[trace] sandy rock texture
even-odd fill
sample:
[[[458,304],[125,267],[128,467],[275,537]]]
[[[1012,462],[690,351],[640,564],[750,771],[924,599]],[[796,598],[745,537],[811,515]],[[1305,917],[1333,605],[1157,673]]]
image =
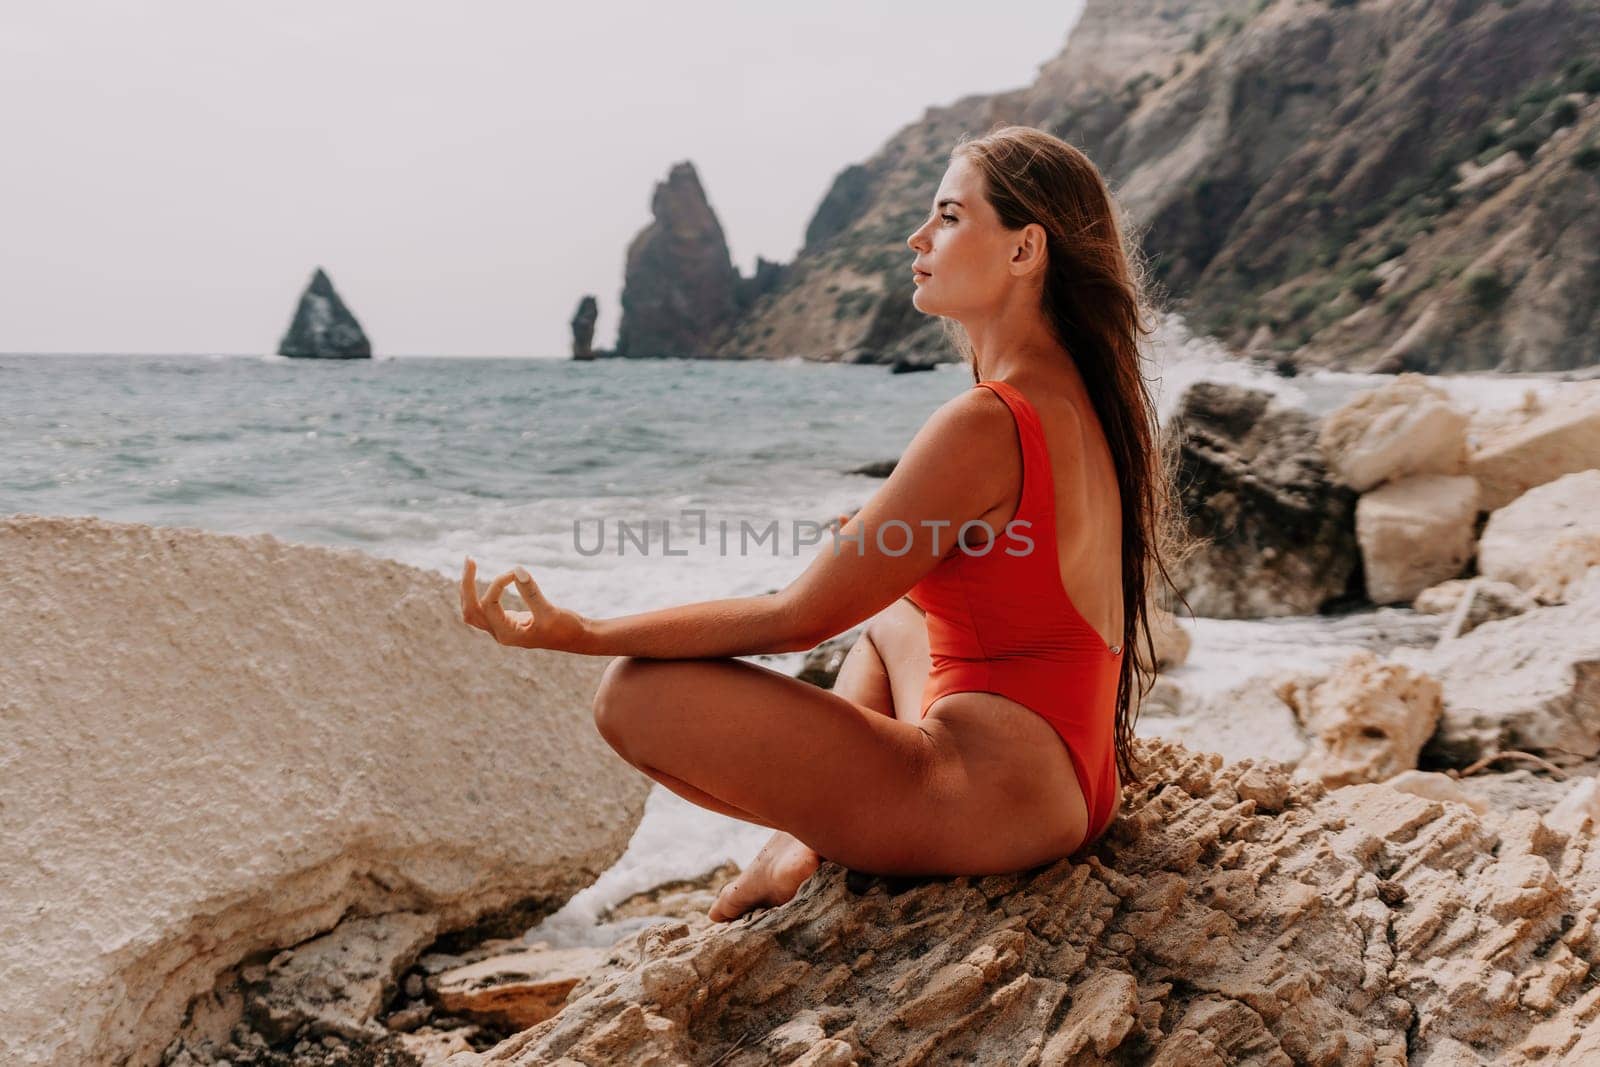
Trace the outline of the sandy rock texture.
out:
[[[1515,584],[1543,603],[1558,603],[1567,599],[1569,587],[1580,580],[1591,566],[1600,565],[1600,468],[1567,474],[1531,490],[1489,516],[1478,547],[1479,570],[1485,577]]]
[[[1468,416],[1454,406],[1446,392],[1419,373],[1403,373],[1378,388],[1361,392],[1325,418],[1319,430],[1318,443],[1332,477],[1362,493],[1386,481],[1419,474],[1454,475],[1465,469]]]
[[[1272,761],[1232,763],[1158,739],[1139,742],[1147,777],[1128,788],[1123,817],[1084,861],[986,877],[890,879],[861,875],[826,861],[789,904],[710,928],[668,919],[614,946],[606,966],[578,988],[560,1013],[482,1053],[456,1053],[448,1066],[717,1063],[729,1067],[773,1063],[1235,1064],[1582,1063],[1600,1052],[1600,991],[1592,976],[1600,941],[1600,862],[1592,820],[1582,813],[1559,831],[1528,810],[1501,815],[1369,783],[1330,790],[1318,782],[1297,782]]]
[[[1532,596],[1511,583],[1496,581],[1479,576],[1467,579],[1451,579],[1420,592],[1411,606],[1419,613],[1451,616],[1456,626],[1453,636],[1461,636],[1485,622],[1514,616],[1534,609],[1538,605]]]
[[[1600,380],[1563,383],[1560,393],[1543,404],[1532,402],[1522,411],[1477,420],[1467,469],[1478,480],[1482,493],[1481,506],[1489,511],[1500,508],[1527,492],[1567,474],[1600,467]]]
[[[433,933],[522,930],[590,883],[620,856],[641,816],[651,782],[614,755],[592,726],[591,699],[605,660],[507,648],[461,622],[455,585],[446,577],[358,553],[180,528],[19,514],[0,525],[0,802],[0,1061],[10,1066],[154,1063],[192,1004],[281,952],[360,918],[396,917],[346,945],[373,980],[338,1002],[313,998],[330,1028],[356,1029],[393,974]],[[262,991],[266,1012],[288,1022],[277,993]]]
[[[1318,779],[1330,787],[1385,780],[1403,771],[1416,768],[1419,751],[1435,729],[1442,711],[1441,689],[1437,681],[1402,664],[1382,661],[1369,649],[1357,653],[1323,679],[1288,681],[1278,691],[1312,739],[1311,748],[1296,766],[1296,776]]]
[[[1360,496],[1355,513],[1356,532],[1362,555],[1365,585],[1368,597],[1375,605],[1410,602],[1426,588],[1459,575],[1476,549],[1477,485],[1472,477],[1421,473],[1390,481]]]
[[[1460,766],[1503,749],[1526,750],[1561,766],[1600,755],[1600,570],[1591,569],[1586,582],[1572,586],[1570,603],[1535,609],[1513,617],[1487,621],[1460,637],[1442,640],[1433,649],[1401,648],[1390,657],[1436,678],[1442,687],[1443,713],[1424,750],[1424,760],[1435,765]]]

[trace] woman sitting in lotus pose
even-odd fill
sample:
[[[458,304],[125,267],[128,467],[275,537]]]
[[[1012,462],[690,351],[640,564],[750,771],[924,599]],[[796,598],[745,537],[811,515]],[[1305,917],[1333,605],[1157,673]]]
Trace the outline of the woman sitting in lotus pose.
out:
[[[598,730],[626,761],[695,804],[777,831],[750,867],[723,889],[709,915],[716,922],[789,900],[823,858],[878,874],[988,874],[1028,869],[1087,849],[1117,817],[1123,784],[1133,780],[1130,714],[1156,663],[1147,612],[1151,584],[1174,532],[1171,481],[1140,364],[1138,336],[1150,332],[1143,292],[1101,173],[1078,149],[1036,128],[1008,126],[956,145],[925,221],[909,236],[914,307],[944,319],[976,382],[929,417],[879,490],[794,581],[772,594],[698,602],[615,618],[591,619],[551,604],[522,567],[497,577],[480,600],[469,556],[461,580],[463,619],[510,645],[612,657],[592,704]],[[830,692],[734,656],[805,650],[866,620]],[[513,581],[530,611],[506,614],[498,598]],[[1128,655],[1141,636],[1147,656]]]

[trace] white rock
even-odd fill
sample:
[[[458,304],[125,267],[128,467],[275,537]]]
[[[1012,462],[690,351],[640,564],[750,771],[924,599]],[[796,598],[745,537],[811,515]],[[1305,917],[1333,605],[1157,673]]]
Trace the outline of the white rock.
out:
[[[1481,610],[1484,615],[1473,622],[1473,627],[1492,618],[1512,617],[1538,606],[1536,601],[1523,590],[1513,584],[1476,577],[1451,579],[1430,587],[1417,595],[1412,605],[1414,611],[1426,614],[1449,614],[1456,609],[1463,594],[1470,588],[1474,589],[1477,599],[1472,612],[1476,617]]]
[[[1388,482],[1358,498],[1356,513],[1357,538],[1361,548],[1367,595],[1377,605],[1410,602],[1427,587],[1458,575],[1473,555],[1478,494],[1475,480],[1469,476],[1422,474]]]
[[[1404,373],[1379,388],[1362,392],[1326,417],[1319,430],[1319,446],[1332,477],[1363,493],[1384,481],[1421,473],[1457,474],[1464,470],[1468,415],[1454,407],[1447,393],[1420,374]]]
[[[157,1062],[192,1000],[250,954],[296,945],[333,929],[342,918],[408,911],[428,916],[442,932],[492,916],[556,907],[620,857],[641,817],[651,781],[619,758],[593,726],[592,698],[606,659],[508,648],[462,622],[453,579],[354,551],[87,518],[18,515],[0,523],[0,820],[0,1062],[10,1067]]]
[[[1561,800],[1542,817],[1547,826],[1570,835],[1581,833],[1593,834],[1600,825],[1600,783],[1592,776],[1583,779],[1574,785]]]
[[[1443,687],[1444,712],[1429,748],[1459,766],[1502,749],[1528,750],[1560,764],[1565,757],[1586,759],[1600,753],[1600,570],[1595,570],[1574,590],[1570,603],[1536,609],[1515,617],[1487,622],[1456,640],[1442,641],[1434,649],[1395,648],[1389,658],[1407,663],[1437,678]]]
[[[1593,566],[1600,565],[1600,470],[1586,470],[1565,475],[1531,490],[1491,514],[1478,545],[1479,570],[1484,576],[1517,585],[1544,603],[1563,603],[1569,588]]]
[[[1361,650],[1350,657],[1325,678],[1312,681],[1296,680],[1281,685],[1279,693],[1311,738],[1310,748],[1295,770],[1296,778],[1319,780],[1330,787],[1382,781],[1416,765],[1419,752],[1436,727],[1442,708],[1439,682],[1401,663],[1380,661],[1371,650]]]
[[[1478,479],[1482,496],[1480,507],[1493,512],[1532,489],[1572,472],[1600,468],[1600,380],[1566,383],[1543,404],[1528,404],[1522,413],[1493,412],[1473,419],[1468,471]]]

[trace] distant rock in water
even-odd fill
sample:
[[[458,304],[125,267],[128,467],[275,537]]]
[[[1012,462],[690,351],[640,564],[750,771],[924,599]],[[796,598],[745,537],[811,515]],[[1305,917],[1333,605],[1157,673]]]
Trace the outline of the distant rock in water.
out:
[[[592,345],[595,326],[598,316],[597,299],[591,294],[586,294],[581,300],[570,324],[573,333],[572,356],[573,360],[590,360],[595,358]]]
[[[291,325],[279,345],[278,354],[288,357],[335,359],[372,358],[371,346],[359,323],[339,297],[326,273],[319,266],[301,298]]]
[[[898,459],[892,459],[871,462],[851,470],[846,473],[866,475],[872,477],[887,478],[897,466]]]

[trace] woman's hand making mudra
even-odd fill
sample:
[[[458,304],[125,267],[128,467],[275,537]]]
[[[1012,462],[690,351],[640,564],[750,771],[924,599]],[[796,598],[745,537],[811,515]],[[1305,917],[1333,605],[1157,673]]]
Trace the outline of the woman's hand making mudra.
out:
[[[477,594],[474,559],[467,556],[459,585],[463,619],[467,624],[491,634],[500,644],[518,648],[571,650],[584,629],[583,617],[571,611],[557,607],[547,600],[526,570],[518,567],[495,578],[481,601]],[[505,587],[514,583],[529,611],[507,612],[499,602]]]

